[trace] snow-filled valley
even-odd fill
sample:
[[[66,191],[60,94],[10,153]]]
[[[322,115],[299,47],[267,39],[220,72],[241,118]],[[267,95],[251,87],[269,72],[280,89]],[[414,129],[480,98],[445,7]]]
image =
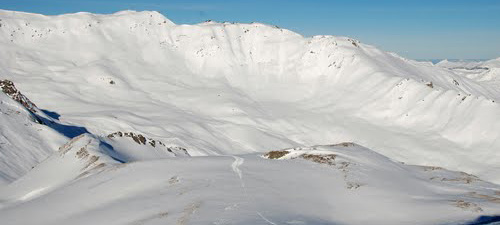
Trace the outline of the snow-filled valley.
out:
[[[108,15],[81,13],[51,16],[0,10],[0,130],[0,224],[465,224],[482,216],[500,215],[500,59],[466,64],[446,61],[436,64],[410,60],[347,37],[325,36],[304,37],[291,31],[271,25],[206,22],[194,25],[177,25],[157,12],[124,11]]]

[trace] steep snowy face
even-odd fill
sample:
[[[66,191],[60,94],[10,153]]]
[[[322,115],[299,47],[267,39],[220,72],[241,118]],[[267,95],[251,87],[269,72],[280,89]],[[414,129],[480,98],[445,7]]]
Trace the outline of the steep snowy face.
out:
[[[9,183],[23,175],[33,167],[46,158],[57,148],[66,141],[66,138],[57,132],[44,125],[40,124],[41,120],[32,112],[28,109],[35,111],[37,107],[32,105],[29,109],[12,99],[6,94],[0,91],[0,182],[0,186],[4,184]],[[31,102],[27,98],[19,93],[12,94],[25,102]]]
[[[78,124],[94,134],[104,136],[119,131],[139,133],[170,146],[179,146],[188,149],[190,156],[244,153],[304,145],[311,145],[341,141],[355,141],[395,159],[415,164],[439,165],[447,168],[466,171],[499,182],[500,166],[500,123],[499,90],[482,82],[430,64],[412,61],[345,37],[321,36],[306,38],[285,29],[256,23],[240,24],[207,22],[195,25],[175,25],[157,12],[122,12],[110,15],[98,15],[83,13],[50,17],[9,11],[0,11],[0,58],[0,74],[14,81],[22,91],[40,107],[61,114],[60,121]]]
[[[90,161],[96,161],[101,156],[91,156],[87,149],[90,143],[94,143],[93,152],[103,149],[100,154],[115,159],[119,162],[127,162],[185,156],[190,156],[185,148],[178,146],[170,146],[158,140],[151,139],[140,134],[120,131],[110,134],[106,137],[94,137],[84,128],[65,123],[59,120],[57,113],[39,109],[33,102],[18,90],[13,82],[9,80],[0,80],[0,119],[1,123],[0,134],[0,186],[10,183],[25,175],[42,161],[49,161],[44,164],[59,164],[57,160],[44,160],[58,149],[62,157],[72,149],[80,148],[80,151],[74,150],[72,154],[76,154],[78,159],[86,159],[90,157]],[[76,143],[88,142],[82,147],[75,147]],[[63,146],[60,145],[74,137],[76,137]],[[54,168],[53,173],[59,173]]]

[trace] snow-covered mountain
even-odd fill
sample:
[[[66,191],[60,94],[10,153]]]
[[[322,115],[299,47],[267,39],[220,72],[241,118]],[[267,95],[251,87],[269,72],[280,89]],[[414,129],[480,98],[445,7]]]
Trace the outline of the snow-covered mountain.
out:
[[[492,79],[461,73],[447,66],[409,60],[346,37],[324,36],[306,37],[282,28],[257,23],[247,24],[207,22],[194,25],[176,25],[159,13],[126,11],[108,15],[84,13],[51,16],[0,10],[0,78],[10,80],[37,107],[35,112],[1,92],[1,111],[20,111],[19,116],[1,114],[1,140],[9,144],[0,147],[0,199],[0,216],[13,224],[124,223],[153,223],[242,224],[280,224],[381,223],[442,223],[472,219],[478,215],[499,213],[498,194],[500,179],[500,84]],[[315,157],[326,152],[356,167],[349,185],[341,164],[316,165]],[[271,150],[315,146],[278,160],[258,157]],[[357,216],[337,218],[364,203],[365,198],[371,203],[359,211],[360,215],[374,214],[364,220]],[[367,147],[353,146],[347,151],[321,145],[340,142],[355,142]],[[310,194],[295,190],[290,181],[315,192]],[[390,217],[375,217],[385,210],[400,210]],[[48,202],[52,202],[50,215],[39,209]],[[371,212],[377,202],[383,205],[378,213]],[[82,207],[70,208],[67,204],[82,202]],[[304,210],[318,204],[325,210]],[[410,208],[420,208],[411,215],[404,215]],[[287,204],[288,198],[295,198],[296,206]],[[22,121],[30,121],[31,126],[21,127]],[[28,212],[33,218],[17,218]],[[219,213],[221,218],[207,217]],[[239,167],[245,161],[245,169]]]
[[[500,89],[500,58],[484,61],[471,61],[473,62],[465,61],[453,61],[443,60],[436,65],[442,67],[473,80],[479,83],[486,87],[489,87],[493,89]]]

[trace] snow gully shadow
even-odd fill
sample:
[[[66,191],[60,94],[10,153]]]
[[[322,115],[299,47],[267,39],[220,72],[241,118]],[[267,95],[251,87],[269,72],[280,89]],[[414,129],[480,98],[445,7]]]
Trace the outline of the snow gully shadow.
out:
[[[43,109],[40,110],[48,116],[56,120],[60,120],[59,119],[61,115],[55,112]]]
[[[22,105],[33,118],[38,123],[46,125],[50,127],[56,131],[69,138],[73,138],[80,135],[84,133],[89,133],[87,129],[83,127],[71,125],[67,125],[59,123],[60,114],[53,111],[38,108],[35,103],[34,103],[17,89],[13,82],[9,80],[0,80],[0,90],[8,96]],[[40,110],[43,114],[41,116],[39,113]]]
[[[485,215],[481,216],[480,216],[473,221],[463,224],[465,225],[487,225],[500,224],[500,215],[484,216]]]
[[[52,119],[45,118],[41,116],[35,115],[38,120],[43,124],[53,129],[63,135],[69,138],[73,138],[82,134],[87,133],[91,133],[84,127],[72,125],[67,125],[59,123],[58,120],[60,116],[58,113],[46,110],[40,110],[43,112]]]

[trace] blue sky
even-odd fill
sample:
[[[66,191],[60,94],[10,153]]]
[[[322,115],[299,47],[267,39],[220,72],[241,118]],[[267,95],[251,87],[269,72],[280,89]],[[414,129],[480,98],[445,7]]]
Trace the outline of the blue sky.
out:
[[[295,31],[306,36],[319,35],[336,35],[353,37],[387,51],[392,51],[412,59],[439,59],[443,58],[462,59],[486,59],[500,57],[500,0],[328,0],[260,0],[244,1],[218,0],[214,1],[184,0],[161,1],[157,0],[43,0],[0,0],[0,8],[4,9],[49,14],[58,14],[84,11],[96,13],[111,13],[125,9],[138,10],[157,10],[177,24],[186,23],[197,23],[210,19],[218,21],[251,22],[256,21],[275,25]]]

